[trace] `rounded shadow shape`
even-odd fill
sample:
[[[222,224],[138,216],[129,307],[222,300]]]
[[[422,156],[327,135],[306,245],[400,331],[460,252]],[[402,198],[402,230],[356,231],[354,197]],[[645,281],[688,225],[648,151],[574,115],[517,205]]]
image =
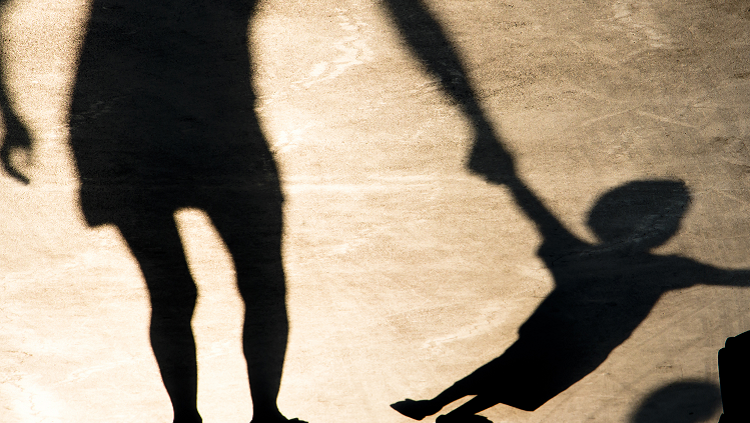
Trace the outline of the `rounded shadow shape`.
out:
[[[687,210],[691,200],[689,190],[684,182],[668,180],[644,180],[630,182],[614,189],[601,196],[590,211],[587,222],[600,241],[607,244],[622,243],[631,243],[645,249],[654,248],[664,243],[678,231],[681,219]]]
[[[694,423],[703,422],[714,416],[721,406],[721,397],[718,385],[699,381],[683,381],[670,384],[653,392],[642,401],[632,416],[631,423]]]

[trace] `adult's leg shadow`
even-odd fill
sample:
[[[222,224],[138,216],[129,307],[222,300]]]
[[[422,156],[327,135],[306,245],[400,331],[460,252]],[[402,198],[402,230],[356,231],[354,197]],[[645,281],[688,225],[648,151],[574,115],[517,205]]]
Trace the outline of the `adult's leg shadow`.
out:
[[[286,285],[282,259],[282,195],[274,190],[257,192],[241,190],[226,191],[207,190],[205,209],[229,250],[235,267],[238,291],[243,300],[245,308],[243,332],[243,349],[246,360],[253,404],[253,423],[287,421],[277,409],[276,400],[279,392],[288,338],[289,326],[286,304]]]
[[[238,291],[245,304],[243,335],[243,348],[247,364],[253,408],[253,423],[291,422],[281,414],[276,403],[280,387],[289,329],[287,314],[285,281],[281,253],[282,222],[280,193],[274,190],[249,190],[240,188],[212,187],[193,191],[192,202],[207,213],[223,240],[234,262]],[[173,406],[175,423],[193,423],[202,421],[196,407],[197,379],[196,349],[191,326],[197,295],[196,286],[189,271],[179,234],[174,221],[172,207],[163,207],[155,200],[143,202],[148,205],[118,216],[116,223],[142,270],[149,292],[152,310],[150,329],[151,342],[164,384]]]
[[[135,214],[127,219],[119,219],[117,225],[142,271],[148,290],[151,304],[150,341],[161,375],[162,380],[172,403],[175,423],[198,423],[202,421],[197,409],[197,373],[196,350],[191,323],[197,297],[197,288],[189,271],[178,232],[170,210],[152,210],[151,212]]]

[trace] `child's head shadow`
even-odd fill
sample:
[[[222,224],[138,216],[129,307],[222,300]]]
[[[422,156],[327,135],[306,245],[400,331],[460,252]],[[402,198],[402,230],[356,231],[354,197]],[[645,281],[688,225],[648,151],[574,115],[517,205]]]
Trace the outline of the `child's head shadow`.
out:
[[[681,221],[691,202],[691,196],[685,183],[681,181],[665,180],[644,180],[630,182],[609,191],[600,197],[589,212],[587,223],[603,246],[619,246],[636,250],[646,251],[664,244],[668,240],[678,231]]]

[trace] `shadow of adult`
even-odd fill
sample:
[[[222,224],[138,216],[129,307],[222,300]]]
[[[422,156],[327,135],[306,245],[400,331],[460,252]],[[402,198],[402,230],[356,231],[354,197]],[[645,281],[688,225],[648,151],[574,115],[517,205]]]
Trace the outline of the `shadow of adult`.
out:
[[[720,269],[679,256],[653,254],[651,250],[663,244],[678,231],[681,219],[691,201],[688,189],[682,181],[660,180],[635,181],[613,189],[600,197],[588,215],[588,224],[601,242],[592,244],[579,239],[567,230],[526,185],[516,175],[505,176],[506,185],[520,207],[535,224],[544,239],[537,253],[552,273],[556,287],[520,328],[518,340],[500,356],[453,385],[432,399],[419,401],[407,400],[392,404],[393,408],[405,415],[418,420],[436,413],[448,404],[470,394],[476,397],[436,420],[441,423],[489,421],[475,414],[500,403],[527,411],[533,411],[595,370],[615,348],[629,338],[664,293],[698,284],[733,286],[750,286],[750,271]]]
[[[631,423],[698,423],[708,421],[719,409],[721,399],[719,389],[715,384],[698,381],[679,381],[658,389],[647,396],[644,400],[640,402],[630,419]]]
[[[197,362],[191,323],[197,294],[173,217],[180,208],[197,208],[206,211],[233,258],[239,292],[245,304],[243,344],[251,390],[254,423],[287,422],[276,406],[288,335],[284,273],[281,256],[282,198],[276,166],[256,117],[248,43],[248,26],[255,4],[254,0],[94,0],[77,71],[70,113],[70,143],[80,177],[80,204],[89,226],[112,224],[118,228],[143,272],[151,300],[150,340],[164,384],[172,404],[175,423],[193,423],[202,421],[196,406]]]

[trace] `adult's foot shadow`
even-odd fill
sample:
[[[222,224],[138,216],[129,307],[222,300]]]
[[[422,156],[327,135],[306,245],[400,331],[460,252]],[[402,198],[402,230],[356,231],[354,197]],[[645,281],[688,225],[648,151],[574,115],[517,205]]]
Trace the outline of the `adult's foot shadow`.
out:
[[[690,202],[688,188],[680,181],[658,180],[634,181],[611,190],[598,199],[588,217],[588,223],[601,242],[594,245],[581,240],[567,230],[521,180],[511,175],[506,184],[521,208],[536,225],[544,238],[538,253],[553,275],[556,287],[520,328],[518,340],[501,355],[431,399],[419,401],[406,400],[393,404],[393,408],[405,415],[418,420],[438,412],[447,405],[465,396],[476,395],[473,399],[444,416],[442,422],[460,422],[488,408],[501,403],[526,411],[533,411],[595,370],[615,348],[629,338],[664,293],[700,284],[735,286],[750,286],[750,271],[720,269],[675,255],[658,255],[651,252],[674,235]]]
[[[683,381],[673,383],[658,389],[650,394],[639,403],[630,420],[631,423],[697,423],[706,421],[710,418],[719,410],[721,403],[719,387],[714,384],[698,381]]]
[[[281,257],[282,198],[276,166],[256,116],[248,44],[248,25],[256,3],[252,0],[95,0],[81,53],[70,113],[71,147],[81,179],[80,203],[88,225],[113,224],[119,229],[140,266],[148,288],[152,309],[149,338],[173,409],[175,423],[202,421],[196,406],[197,372],[195,345],[190,324],[197,295],[174,220],[174,212],[185,207],[205,210],[228,248],[235,265],[238,290],[245,304],[243,343],[253,403],[253,423],[286,422],[276,405],[287,341],[288,325],[285,300],[285,280]]]

